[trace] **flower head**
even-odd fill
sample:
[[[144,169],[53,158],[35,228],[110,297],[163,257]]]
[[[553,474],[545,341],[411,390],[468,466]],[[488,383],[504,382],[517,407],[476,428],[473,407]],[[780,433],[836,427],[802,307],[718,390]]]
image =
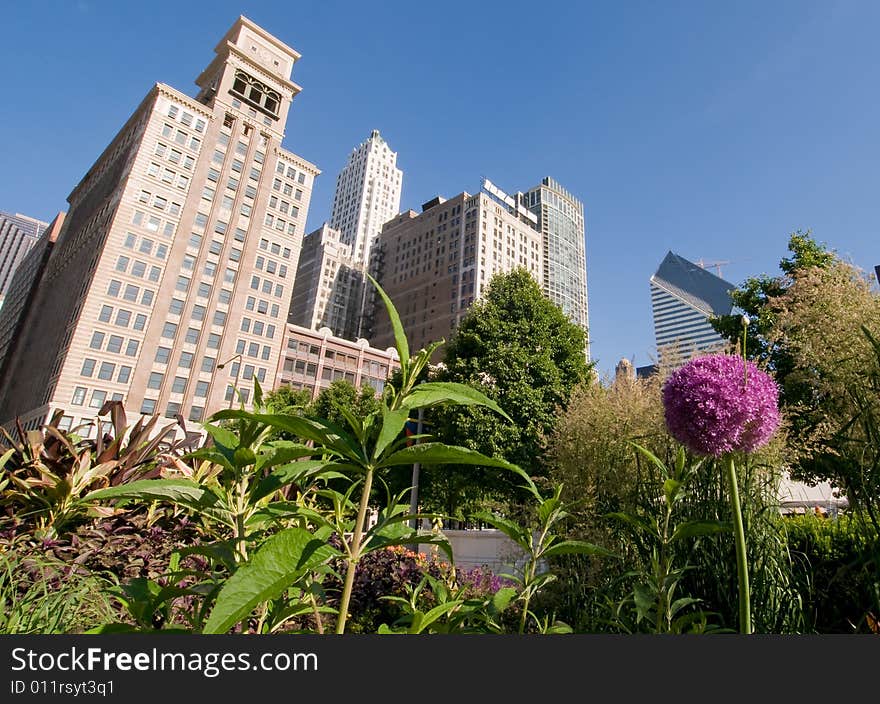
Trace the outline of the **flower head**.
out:
[[[745,362],[740,356],[715,354],[694,358],[672,373],[664,384],[662,393],[667,428],[673,437],[695,453],[718,457],[730,451],[751,452],[767,443],[779,425],[778,387],[775,381],[752,362]]]

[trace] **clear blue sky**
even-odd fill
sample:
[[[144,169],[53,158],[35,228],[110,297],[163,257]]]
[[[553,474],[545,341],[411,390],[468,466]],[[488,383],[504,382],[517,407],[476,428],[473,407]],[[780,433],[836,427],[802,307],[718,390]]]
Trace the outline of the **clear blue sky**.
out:
[[[812,229],[814,236],[867,271],[880,262],[880,65],[877,39],[880,5],[876,0],[795,0],[542,2],[253,2],[135,2],[102,0],[7,2],[0,56],[4,76],[0,118],[0,209],[47,219],[66,207],[66,196],[156,81],[194,95],[194,79],[212,58],[214,45],[242,13],[302,53],[292,78],[304,88],[294,103],[284,145],[321,168],[309,212],[309,230],[328,218],[336,176],[351,149],[378,128],[397,152],[404,175],[402,208],[416,208],[434,196],[476,191],[484,175],[508,191],[528,188],[549,174],[584,201],[592,350],[601,373],[610,373],[621,356],[641,365],[652,362],[653,341],[648,279],[669,249],[691,260],[724,261],[720,274],[736,285],[753,274],[776,273],[791,231]]]

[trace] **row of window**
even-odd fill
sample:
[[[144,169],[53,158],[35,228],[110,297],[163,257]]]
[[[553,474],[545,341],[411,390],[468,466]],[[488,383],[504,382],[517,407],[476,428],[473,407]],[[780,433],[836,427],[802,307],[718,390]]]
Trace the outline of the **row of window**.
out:
[[[176,226],[174,222],[162,219],[155,215],[148,215],[144,212],[136,209],[132,218],[132,224],[143,228],[151,232],[156,233],[160,232],[167,237],[173,237]]]
[[[120,255],[117,259],[115,270],[121,273],[126,273],[138,278],[146,278],[152,282],[157,282],[160,280],[162,271],[161,267],[155,265],[151,265],[141,260],[133,260],[129,257],[125,255]]]
[[[128,383],[132,372],[132,367],[125,365],[118,365],[118,370],[116,363],[105,361],[101,361],[91,358],[85,358],[79,375],[89,378],[94,377],[97,368],[97,378],[101,380],[111,381],[115,378],[118,383]]]
[[[153,240],[147,237],[141,237],[139,246],[137,246],[138,238],[136,234],[128,232],[123,243],[124,247],[131,250],[137,249],[137,251],[148,256],[154,256],[161,260],[165,260],[168,253],[168,246],[163,243],[157,243]]]
[[[89,401],[88,406],[92,408],[100,409],[108,399],[108,394],[105,390],[93,389]],[[71,402],[72,405],[79,406],[84,406],[88,390],[86,387],[77,386],[74,390]],[[110,400],[121,401],[123,397],[122,393],[114,393],[110,396]]]
[[[98,330],[94,330],[89,345],[90,349],[103,350],[113,353],[121,353],[123,349],[123,344],[125,347],[125,355],[133,357],[137,356],[140,341],[136,339],[130,339],[126,342],[123,337],[113,334],[109,334]]]
[[[159,364],[167,365],[170,359],[171,351],[170,347],[158,346],[154,361]],[[189,369],[193,368],[194,354],[190,352],[182,351],[177,365],[182,368]],[[214,369],[216,360],[214,357],[204,356],[201,363],[201,372],[211,373]],[[211,334],[208,341],[208,349],[219,349],[219,335]],[[217,338],[213,340],[210,338]]]
[[[145,288],[141,289],[140,287],[133,284],[125,284],[124,289],[122,282],[114,279],[109,282],[107,293],[108,296],[116,298],[121,296],[124,300],[131,302],[139,302],[143,305],[148,306],[152,305],[154,297],[154,290]]]
[[[139,331],[144,331],[148,317],[142,313],[133,313],[132,311],[122,308],[115,309],[111,306],[107,305],[103,305],[99,313],[98,321],[104,323],[112,323],[117,326],[126,328],[132,325],[133,329]],[[114,309],[116,314],[114,320]]]
[[[186,127],[190,127],[199,133],[203,133],[207,124],[202,118],[198,118],[185,110],[180,110],[177,105],[171,104],[168,109],[167,116],[173,120],[177,120]]]
[[[252,334],[259,336],[263,336],[269,339],[273,339],[275,334],[276,328],[274,324],[266,324],[260,320],[256,320],[252,321],[249,317],[242,317],[241,328],[240,328],[242,332],[249,332]]]

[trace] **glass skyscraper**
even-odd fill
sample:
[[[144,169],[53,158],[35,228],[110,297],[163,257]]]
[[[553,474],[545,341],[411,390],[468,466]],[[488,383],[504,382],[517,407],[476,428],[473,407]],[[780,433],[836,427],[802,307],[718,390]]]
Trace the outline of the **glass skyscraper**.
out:
[[[570,320],[588,332],[588,305],[585,248],[584,208],[582,202],[553,179],[546,176],[539,185],[529,190],[524,196],[526,207],[537,216],[542,235],[543,257],[543,290],[550,299],[561,307]],[[587,342],[586,355],[589,361],[589,342]]]
[[[655,338],[659,363],[663,366],[675,366],[696,353],[716,350],[724,346],[725,341],[712,327],[708,320],[710,316],[730,315],[733,307],[730,293],[735,287],[730,283],[681,256],[669,251],[654,274],[650,277],[650,286]]]

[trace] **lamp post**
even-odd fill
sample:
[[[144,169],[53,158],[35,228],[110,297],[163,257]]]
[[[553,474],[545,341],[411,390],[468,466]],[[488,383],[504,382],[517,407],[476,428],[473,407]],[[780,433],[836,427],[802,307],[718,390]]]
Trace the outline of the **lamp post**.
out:
[[[224,362],[217,365],[217,371],[226,368],[224,367],[237,358],[239,361],[239,365],[236,371],[233,386],[233,391],[230,396],[228,409],[232,409],[233,405],[233,402],[239,379],[239,375],[241,370],[242,360],[242,355],[240,352]]]

